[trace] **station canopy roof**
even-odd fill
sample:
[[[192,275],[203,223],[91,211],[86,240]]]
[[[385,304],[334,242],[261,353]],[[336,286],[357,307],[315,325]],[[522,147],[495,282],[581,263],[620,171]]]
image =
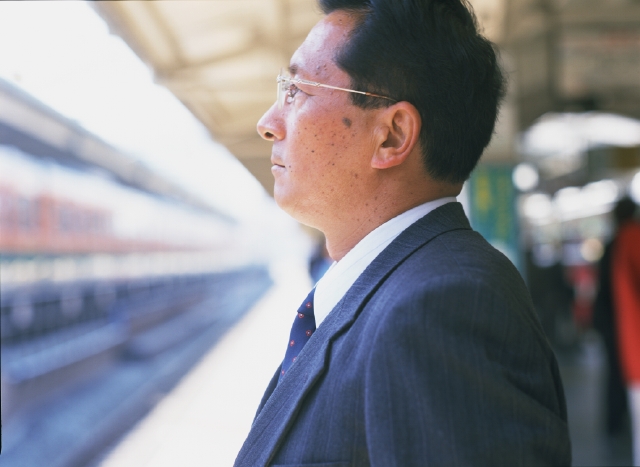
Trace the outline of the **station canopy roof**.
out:
[[[206,0],[202,1],[166,1],[90,2],[106,21],[113,32],[123,38],[136,54],[153,69],[156,81],[174,93],[209,130],[216,140],[227,147],[259,180],[268,191],[272,192],[273,179],[270,170],[270,144],[260,139],[256,131],[256,124],[261,115],[273,104],[276,96],[276,76],[281,67],[287,66],[291,55],[302,42],[311,28],[322,17],[315,0]]]
[[[261,116],[274,102],[276,95],[276,76],[281,67],[286,67],[292,54],[303,41],[311,28],[322,16],[315,0],[195,0],[191,1],[130,1],[124,2],[102,1],[90,3],[108,24],[113,33],[122,37],[138,56],[153,69],[156,81],[174,93],[207,128],[216,140],[227,147],[256,177],[271,194],[274,182],[270,170],[270,144],[260,139],[256,131],[256,124]],[[473,5],[487,35],[493,39],[500,22],[502,0],[473,0]]]

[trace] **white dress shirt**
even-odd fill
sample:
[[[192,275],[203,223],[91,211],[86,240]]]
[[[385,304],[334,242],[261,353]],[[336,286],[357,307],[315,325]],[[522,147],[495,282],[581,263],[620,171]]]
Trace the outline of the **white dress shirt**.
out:
[[[445,197],[425,203],[409,210],[391,219],[368,234],[358,243],[339,261],[333,263],[321,279],[317,282],[314,297],[314,311],[317,328],[366,268],[394,239],[408,227],[433,210],[447,203],[456,201],[456,197]]]

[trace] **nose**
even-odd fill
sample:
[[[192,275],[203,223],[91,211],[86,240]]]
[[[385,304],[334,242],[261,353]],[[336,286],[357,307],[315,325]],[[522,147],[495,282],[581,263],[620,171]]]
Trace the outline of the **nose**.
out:
[[[276,102],[274,103],[260,119],[257,125],[257,131],[262,138],[268,141],[284,140],[284,128],[283,121],[278,111]]]

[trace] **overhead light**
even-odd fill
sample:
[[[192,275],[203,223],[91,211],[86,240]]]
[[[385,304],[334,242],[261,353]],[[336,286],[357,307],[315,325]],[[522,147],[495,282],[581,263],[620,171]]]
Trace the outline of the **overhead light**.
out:
[[[617,184],[612,180],[605,179],[585,185],[582,190],[583,201],[582,202],[583,206],[590,207],[605,205],[609,205],[615,202],[619,196],[619,189]]]
[[[519,190],[523,192],[529,191],[537,187],[539,180],[538,170],[532,164],[526,163],[521,163],[516,166],[512,176],[515,187]]]
[[[525,216],[530,218],[533,220],[543,220],[551,216],[553,211],[550,197],[547,194],[539,193],[529,195],[524,201],[523,206],[523,211]]]
[[[640,121],[635,119],[619,115],[599,112],[587,112],[585,113],[548,113],[539,118],[528,130],[523,133],[520,143],[522,152],[533,157],[542,157],[546,156],[567,157],[573,154],[583,153],[594,146],[615,146],[630,147],[640,145]]]
[[[565,214],[578,211],[583,207],[580,187],[566,187],[557,191],[554,197],[554,202],[561,213]]]

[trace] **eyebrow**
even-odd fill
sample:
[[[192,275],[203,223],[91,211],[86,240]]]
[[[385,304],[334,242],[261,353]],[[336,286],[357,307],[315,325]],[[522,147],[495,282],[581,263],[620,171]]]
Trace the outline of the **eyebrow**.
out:
[[[296,75],[299,69],[299,66],[296,64],[291,64],[288,68],[289,73],[292,75]]]

